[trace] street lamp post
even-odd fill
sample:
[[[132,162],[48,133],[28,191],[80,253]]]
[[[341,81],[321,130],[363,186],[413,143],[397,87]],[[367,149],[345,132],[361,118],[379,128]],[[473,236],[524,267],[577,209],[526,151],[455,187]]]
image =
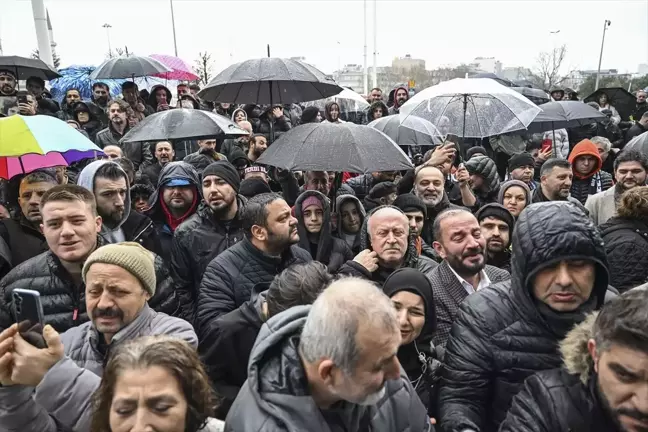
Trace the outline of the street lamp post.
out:
[[[172,23],[173,38],[174,42],[174,47],[175,55],[177,58],[178,54],[177,44],[176,35],[175,22],[173,6],[173,0],[169,0],[170,2],[171,15]]]
[[[106,23],[105,24],[101,26],[106,29],[108,46],[109,50],[108,53],[110,58],[111,57],[112,59],[112,54],[110,36],[110,30],[112,27],[110,24]]]
[[[602,59],[604,47],[605,36],[607,28],[611,25],[611,21],[606,19],[604,22],[604,27],[603,31],[601,47],[599,60],[596,78],[595,87],[595,91],[597,90],[599,86],[600,74]]]

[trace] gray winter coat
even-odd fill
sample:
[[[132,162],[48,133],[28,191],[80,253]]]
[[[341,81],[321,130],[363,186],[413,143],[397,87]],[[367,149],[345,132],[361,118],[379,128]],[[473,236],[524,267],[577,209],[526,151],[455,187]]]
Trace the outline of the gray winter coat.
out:
[[[98,348],[99,334],[90,321],[79,326],[72,328],[61,335],[65,356],[48,371],[39,385],[35,388],[22,386],[0,387],[0,431],[32,431],[45,432],[74,431],[89,432],[92,412],[91,402],[92,396],[100,384],[105,356]],[[121,342],[144,336],[159,335],[173,336],[185,340],[196,348],[198,341],[191,325],[184,320],[155,312],[146,304],[135,320],[115,335],[106,351],[112,349]]]
[[[335,415],[339,424],[330,425],[310,395],[305,374],[297,351],[300,334],[311,306],[297,306],[275,316],[263,325],[251,354],[248,369],[248,377],[227,416],[225,430],[231,432],[276,432],[329,432],[337,430],[387,432],[417,432],[430,431],[431,427],[426,410],[411,385],[403,370],[400,379],[386,382],[386,395],[374,406],[365,406],[344,402],[336,403]]]

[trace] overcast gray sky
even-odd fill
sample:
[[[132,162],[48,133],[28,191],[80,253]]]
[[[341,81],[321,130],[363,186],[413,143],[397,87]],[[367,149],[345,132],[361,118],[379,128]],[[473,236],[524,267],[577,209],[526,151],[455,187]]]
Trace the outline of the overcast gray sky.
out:
[[[476,0],[433,1],[377,0],[378,33],[378,65],[389,65],[393,57],[409,54],[426,60],[428,68],[469,62],[477,56],[495,57],[507,66],[533,66],[539,52],[564,43],[568,48],[567,67],[571,69],[597,69],[603,23],[606,18],[613,22],[607,33],[602,68],[616,68],[623,72],[635,72],[639,63],[648,63],[648,0],[576,1],[496,1]],[[266,44],[270,42],[273,57],[303,56],[311,63],[330,74],[340,64],[363,62],[363,0],[255,0],[174,0],[179,57],[192,64],[200,50],[213,53],[215,73],[231,63],[266,55]],[[129,50],[141,55],[158,53],[174,54],[169,0],[45,0],[51,19],[63,66],[74,64],[98,64],[104,59],[108,44],[104,23],[112,24],[111,41],[113,47],[127,45]],[[30,0],[0,0],[0,36],[5,54],[27,55],[37,46]],[[373,63],[373,0],[368,2],[368,66]],[[549,33],[559,29],[557,36]]]

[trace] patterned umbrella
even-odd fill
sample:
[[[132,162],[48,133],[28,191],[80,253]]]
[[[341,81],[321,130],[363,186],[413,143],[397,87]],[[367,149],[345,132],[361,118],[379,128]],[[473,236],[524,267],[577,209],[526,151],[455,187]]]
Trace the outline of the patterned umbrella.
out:
[[[103,151],[97,150],[79,151],[71,150],[63,153],[55,152],[51,152],[45,155],[33,154],[27,154],[20,157],[0,157],[0,178],[8,180],[15,176],[32,172],[39,169],[60,166],[68,166],[73,163],[85,159],[94,158],[100,155],[104,155]]]
[[[108,85],[111,98],[121,93],[121,85],[125,80],[99,80],[97,81],[90,79],[90,75],[96,67],[87,65],[74,65],[60,70],[61,78],[55,79],[50,82],[52,98],[60,102],[63,100],[66,91],[74,88],[78,89],[82,98],[87,100],[91,99],[92,93],[92,85],[96,82],[100,81]]]
[[[193,73],[191,67],[180,58],[168,55],[157,54],[153,54],[149,56],[158,61],[170,69],[172,71],[151,75],[153,76],[170,80],[193,81],[200,79],[197,75]]]

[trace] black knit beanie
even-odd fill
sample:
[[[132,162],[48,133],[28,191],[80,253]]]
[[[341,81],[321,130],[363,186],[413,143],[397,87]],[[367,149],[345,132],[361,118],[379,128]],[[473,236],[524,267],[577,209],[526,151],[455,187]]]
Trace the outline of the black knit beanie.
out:
[[[202,179],[208,176],[214,175],[219,177],[229,184],[238,195],[240,188],[241,182],[239,174],[235,167],[227,161],[221,160],[212,163],[205,168],[202,174]]]
[[[508,167],[509,172],[514,170],[523,166],[528,166],[535,167],[535,160],[531,154],[526,152],[523,152],[518,154],[513,155],[509,160]]]
[[[268,183],[259,178],[249,178],[242,181],[240,187],[240,194],[247,198],[251,198],[257,195],[264,193],[268,193],[272,192],[270,187]]]
[[[427,217],[427,210],[426,206],[420,198],[413,194],[407,193],[398,196],[396,200],[391,204],[404,212],[419,211],[423,213],[424,217]]]
[[[485,156],[489,156],[487,152],[483,147],[479,146],[475,146],[470,148],[466,151],[466,159],[468,160],[472,158],[475,154],[481,154]]]
[[[510,232],[512,232],[514,228],[515,220],[513,216],[505,207],[500,204],[496,203],[491,203],[482,207],[476,214],[476,217],[479,223],[480,222],[489,217],[492,217],[505,222],[509,227]]]

